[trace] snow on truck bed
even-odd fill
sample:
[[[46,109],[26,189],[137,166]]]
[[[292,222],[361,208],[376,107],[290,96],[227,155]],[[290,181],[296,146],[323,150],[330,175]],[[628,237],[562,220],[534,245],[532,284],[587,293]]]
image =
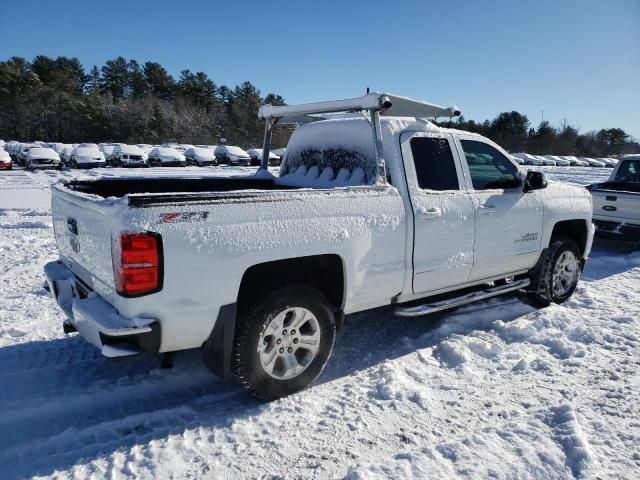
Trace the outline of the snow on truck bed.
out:
[[[255,401],[237,387],[217,380],[200,364],[198,352],[178,353],[174,370],[160,370],[158,358],[126,363],[111,363],[77,335],[65,336],[61,331],[62,313],[43,289],[42,266],[57,255],[51,227],[48,186],[60,178],[69,178],[76,173],[40,172],[33,174],[18,170],[0,174],[0,387],[0,478],[35,477],[82,478],[376,478],[640,478],[640,252],[630,252],[611,244],[597,243],[576,295],[566,304],[537,311],[510,295],[424,319],[394,318],[388,307],[351,316],[338,336],[331,361],[314,388],[266,405]],[[611,170],[541,167],[553,177],[581,185],[604,179]],[[174,175],[176,170],[154,169],[144,175]],[[231,173],[230,168],[211,171]]]

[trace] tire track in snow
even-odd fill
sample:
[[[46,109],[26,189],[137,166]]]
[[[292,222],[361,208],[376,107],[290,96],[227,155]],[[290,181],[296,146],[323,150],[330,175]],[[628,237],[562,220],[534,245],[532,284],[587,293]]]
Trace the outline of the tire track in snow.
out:
[[[37,473],[46,475],[53,472],[41,469],[52,464],[59,468],[68,468],[84,457],[94,458],[100,454],[157,438],[163,438],[170,433],[183,430],[202,410],[218,419],[226,419],[219,411],[241,411],[256,402],[246,398],[244,392],[239,389],[225,385],[202,367],[196,368],[188,358],[187,364],[168,371],[156,369],[157,362],[132,362],[120,370],[122,363],[112,363],[100,357],[74,363],[62,362],[54,366],[23,370],[21,374],[4,373],[0,381],[20,382],[28,391],[23,391],[13,382],[14,399],[0,415],[0,465],[6,465],[5,473],[15,476],[31,476]],[[60,369],[66,369],[70,379],[66,388],[61,384]],[[46,460],[40,461],[31,457],[33,451],[45,453]],[[52,378],[51,382],[40,383],[44,388],[39,393],[36,386],[48,376]],[[240,396],[240,401],[228,403],[224,400]],[[64,355],[68,361],[73,357]]]

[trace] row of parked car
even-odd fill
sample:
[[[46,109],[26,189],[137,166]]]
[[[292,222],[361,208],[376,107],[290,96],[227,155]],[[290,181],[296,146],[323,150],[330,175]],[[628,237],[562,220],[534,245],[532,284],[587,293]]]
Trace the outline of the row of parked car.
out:
[[[569,156],[565,156],[545,155],[543,156],[524,153],[513,153],[511,155],[514,160],[520,164],[540,166],[566,166],[603,167],[613,168],[617,165],[618,160],[614,158],[592,158]]]
[[[221,145],[189,145],[173,143],[158,145],[141,144],[131,145],[120,143],[89,143],[73,144],[36,142],[26,143],[12,141],[0,145],[0,169],[12,169],[12,162],[31,170],[43,168],[53,168],[60,169],[64,166],[75,168],[92,168],[109,166],[118,167],[136,167],[203,166],[224,164],[248,166],[261,164],[263,149],[250,149],[246,151],[237,146]],[[282,148],[269,153],[269,165],[279,165],[286,149]]]

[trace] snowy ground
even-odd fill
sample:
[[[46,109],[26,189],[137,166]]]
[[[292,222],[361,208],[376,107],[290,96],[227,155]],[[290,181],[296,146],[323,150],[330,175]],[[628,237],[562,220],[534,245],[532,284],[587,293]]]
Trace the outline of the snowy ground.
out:
[[[112,364],[77,336],[61,334],[62,314],[42,287],[42,265],[56,256],[49,215],[48,185],[70,172],[0,172],[0,395],[0,478],[50,477],[65,478],[439,478],[640,478],[640,252],[598,242],[577,292],[567,304],[536,311],[514,296],[495,299],[435,317],[420,319],[394,318],[388,308],[349,317],[338,339],[331,362],[314,388],[270,404],[257,403],[235,386],[223,384],[203,368],[196,351],[179,354],[173,370],[160,370],[158,359]],[[545,167],[551,178],[584,185],[608,177],[609,169]],[[193,169],[195,175],[207,169]]]

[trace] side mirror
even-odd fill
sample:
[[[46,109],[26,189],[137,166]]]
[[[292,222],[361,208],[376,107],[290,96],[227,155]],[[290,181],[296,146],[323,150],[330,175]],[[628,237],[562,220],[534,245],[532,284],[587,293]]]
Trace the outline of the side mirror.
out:
[[[548,184],[546,176],[543,172],[535,171],[528,171],[524,181],[523,190],[525,193],[530,191],[542,189],[547,188]]]

